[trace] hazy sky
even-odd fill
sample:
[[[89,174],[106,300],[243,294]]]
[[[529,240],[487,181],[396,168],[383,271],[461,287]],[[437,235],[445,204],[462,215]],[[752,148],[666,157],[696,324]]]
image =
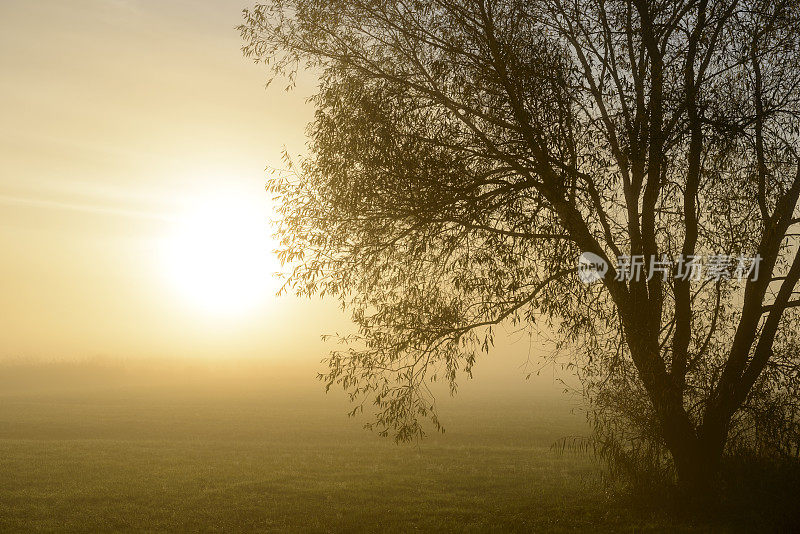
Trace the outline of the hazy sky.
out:
[[[282,146],[297,155],[305,149],[304,129],[313,112],[304,102],[312,87],[286,93],[279,83],[265,90],[265,70],[241,57],[237,26],[244,4],[234,1],[78,0],[1,0],[0,5],[0,246],[0,357],[72,358],[102,355],[126,357],[251,357],[318,362],[326,350],[318,335],[347,329],[347,323],[334,304],[271,297],[275,288],[269,274],[276,261],[261,254],[272,247],[267,226],[268,196],[264,191],[267,166],[280,167]],[[503,342],[494,359],[503,375],[516,380],[532,346],[528,341],[509,346]],[[244,245],[247,249],[240,265],[218,264],[232,246],[234,261]],[[228,288],[238,297],[227,303]]]
[[[273,287],[258,287],[264,298],[217,313],[192,297],[191,257],[182,265],[163,257],[184,213],[201,212],[220,195],[264,205],[265,166],[280,166],[280,149],[285,145],[296,154],[304,149],[303,130],[311,112],[304,104],[304,94],[264,88],[264,70],[241,58],[237,26],[243,4],[236,2],[89,0],[54,1],[4,0],[0,4],[0,162],[0,290],[0,344],[3,356],[180,355],[216,355],[222,352],[238,355],[286,354],[320,346],[314,322],[336,326],[338,321],[329,306],[270,297]],[[195,288],[202,298],[204,281],[201,276]],[[188,287],[180,286],[181,269],[185,270]]]

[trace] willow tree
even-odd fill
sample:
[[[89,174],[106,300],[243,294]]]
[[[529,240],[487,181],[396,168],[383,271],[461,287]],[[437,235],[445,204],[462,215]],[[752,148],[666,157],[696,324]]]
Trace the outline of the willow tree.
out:
[[[304,68],[319,76],[308,156],[269,184],[281,199],[283,259],[294,266],[288,283],[299,295],[330,294],[350,310],[359,331],[329,357],[325,382],[348,389],[358,411],[370,405],[376,428],[403,440],[422,434],[426,418],[439,426],[428,387],[430,381],[456,382],[492,344],[493,326],[506,323],[556,332],[557,345],[570,351],[597,395],[627,390],[626,410],[653,415],[658,439],[668,448],[683,483],[705,485],[713,478],[732,436],[758,438],[743,426],[748,408],[775,396],[794,402],[798,356],[793,352],[800,259],[792,233],[800,189],[800,54],[800,7],[795,0],[472,0],[275,0],[243,12],[244,55],[269,66],[270,77],[292,80]],[[625,277],[617,270],[619,256],[643,256],[645,273],[659,261],[721,254],[760,257],[758,277],[697,279],[663,271],[654,276]],[[590,252],[610,266],[602,282],[586,285],[576,278],[576,257]]]

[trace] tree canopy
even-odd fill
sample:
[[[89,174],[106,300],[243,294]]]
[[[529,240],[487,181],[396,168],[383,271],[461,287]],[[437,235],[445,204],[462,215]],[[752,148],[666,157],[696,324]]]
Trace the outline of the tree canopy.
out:
[[[287,283],[301,295],[333,295],[349,310],[360,331],[329,357],[325,382],[344,386],[360,411],[369,405],[378,431],[405,441],[422,434],[426,417],[438,425],[428,381],[446,380],[454,391],[460,373],[469,374],[478,354],[490,350],[495,325],[506,324],[554,333],[558,348],[570,351],[592,400],[603,410],[632,422],[650,419],[684,481],[708,480],[726,448],[769,440],[758,428],[769,412],[788,434],[796,436],[798,359],[795,287],[800,277],[800,257],[793,229],[800,192],[800,7],[795,0],[473,0],[273,0],[244,12],[244,55],[268,64],[272,78],[293,79],[300,68],[319,75],[308,157],[271,181],[269,188],[281,198],[283,259],[294,266]],[[618,271],[620,256],[642,256],[645,271],[664,260],[673,266],[689,256],[760,257],[758,276],[692,279],[673,276],[673,270],[629,280]],[[575,273],[579,254],[591,252],[610,266],[601,283],[582,284]]]

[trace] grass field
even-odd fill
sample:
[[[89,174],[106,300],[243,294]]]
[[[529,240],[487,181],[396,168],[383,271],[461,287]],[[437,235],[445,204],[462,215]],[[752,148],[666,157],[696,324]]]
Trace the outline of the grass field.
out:
[[[110,386],[46,392],[6,387],[0,398],[0,531],[283,531],[306,532],[373,531],[557,531],[694,530],[689,522],[678,523],[663,512],[646,511],[605,495],[598,465],[589,457],[551,452],[550,445],[560,437],[585,433],[582,415],[572,414],[564,400],[542,398],[531,405],[483,402],[452,404],[442,414],[449,431],[411,446],[400,446],[362,430],[359,423],[345,416],[345,407],[332,396],[327,401],[318,394],[265,393],[256,388],[218,388],[197,382],[189,386]],[[695,530],[710,530],[710,525],[698,525]]]

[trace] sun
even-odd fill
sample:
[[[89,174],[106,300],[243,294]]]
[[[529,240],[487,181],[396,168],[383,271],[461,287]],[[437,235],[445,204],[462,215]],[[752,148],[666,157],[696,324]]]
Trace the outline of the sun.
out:
[[[274,275],[281,268],[273,252],[275,246],[270,225],[270,211],[265,192],[217,191],[194,199],[176,216],[168,236],[163,240],[162,259],[170,285],[192,305],[200,310],[218,315],[238,314],[253,309],[276,293],[278,282]]]

